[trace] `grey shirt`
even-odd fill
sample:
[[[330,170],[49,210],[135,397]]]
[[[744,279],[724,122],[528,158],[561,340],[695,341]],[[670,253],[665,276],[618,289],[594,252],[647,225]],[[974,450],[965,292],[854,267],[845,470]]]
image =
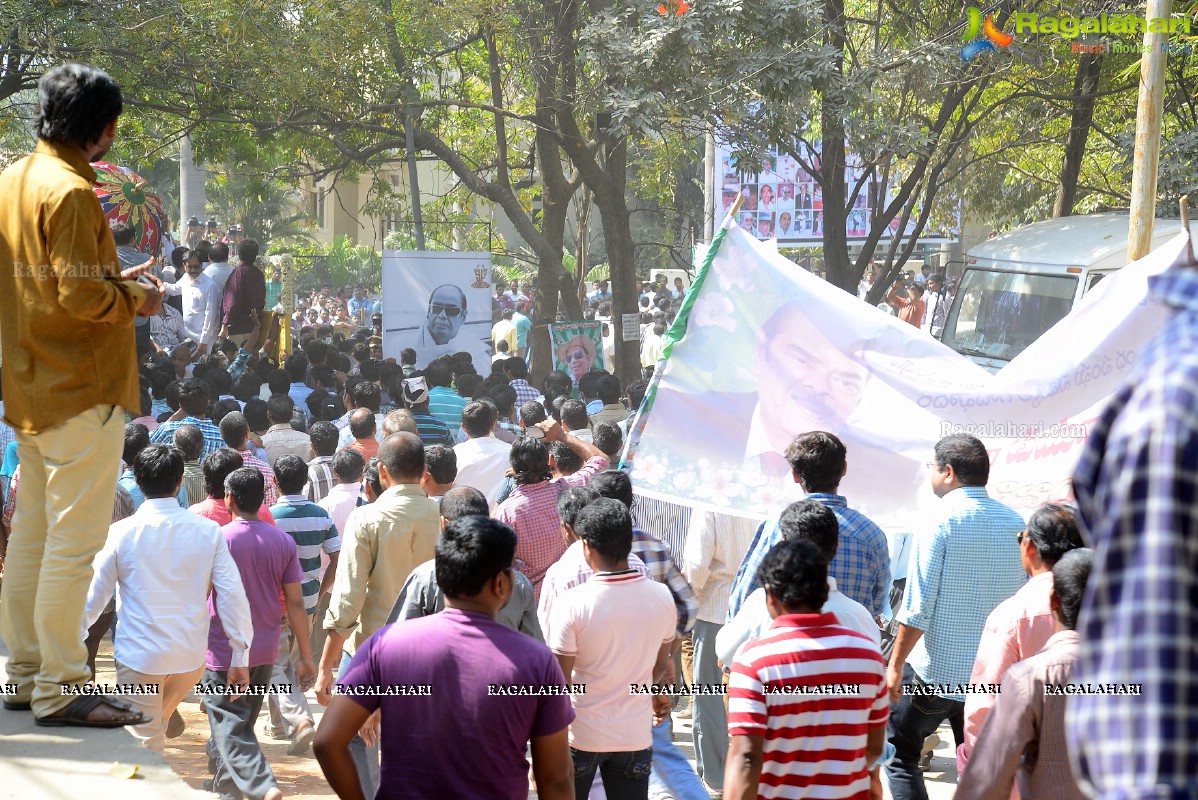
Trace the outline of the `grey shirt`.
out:
[[[444,594],[436,583],[434,560],[429,560],[415,568],[408,577],[387,620],[387,625],[403,620],[427,616],[444,610]],[[496,622],[526,634],[541,642],[545,640],[537,616],[533,588],[527,577],[517,570],[513,570],[514,582],[513,595],[496,616]]]

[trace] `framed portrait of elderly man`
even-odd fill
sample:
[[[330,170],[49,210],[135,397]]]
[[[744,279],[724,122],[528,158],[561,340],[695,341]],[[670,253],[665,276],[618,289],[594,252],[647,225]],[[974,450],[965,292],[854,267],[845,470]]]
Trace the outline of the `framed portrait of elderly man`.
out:
[[[384,357],[398,360],[401,350],[410,347],[416,351],[418,366],[422,367],[439,356],[467,352],[481,375],[490,372],[491,342],[491,257],[490,253],[385,251],[383,262],[382,320]]]
[[[550,327],[554,351],[554,368],[566,372],[576,385],[582,376],[593,369],[605,369],[602,341],[602,324],[598,321],[580,321],[554,324]]]

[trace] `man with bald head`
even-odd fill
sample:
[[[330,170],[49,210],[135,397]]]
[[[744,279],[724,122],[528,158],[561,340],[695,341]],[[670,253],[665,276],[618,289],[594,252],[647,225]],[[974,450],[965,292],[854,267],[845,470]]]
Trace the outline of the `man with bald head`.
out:
[[[329,704],[334,683],[332,670],[339,665],[343,674],[354,651],[386,621],[407,576],[418,565],[433,558],[440,527],[439,505],[425,495],[419,484],[425,470],[423,445],[417,435],[402,431],[386,438],[378,450],[379,481],[384,490],[374,503],[354,509],[346,522],[328,612],[324,621],[326,638],[315,688],[317,700],[323,705]],[[378,783],[378,752],[357,738],[350,744],[367,797],[373,797]]]
[[[375,437],[376,429],[376,415],[367,408],[359,408],[352,411],[350,415],[348,428],[353,440],[348,447],[357,451],[368,461],[380,452],[380,444]]]

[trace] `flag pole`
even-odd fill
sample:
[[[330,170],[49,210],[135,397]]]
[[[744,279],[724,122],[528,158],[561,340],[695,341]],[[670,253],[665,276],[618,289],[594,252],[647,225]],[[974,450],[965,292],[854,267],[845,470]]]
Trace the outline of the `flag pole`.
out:
[[[658,361],[642,402],[628,432],[618,468],[624,470],[631,466],[635,453],[654,403],[665,365],[676,343],[684,338],[690,313],[705,282],[715,257],[745,198],[743,193],[738,193],[715,233],[693,282],[686,292],[679,312],[665,336],[661,356]]]

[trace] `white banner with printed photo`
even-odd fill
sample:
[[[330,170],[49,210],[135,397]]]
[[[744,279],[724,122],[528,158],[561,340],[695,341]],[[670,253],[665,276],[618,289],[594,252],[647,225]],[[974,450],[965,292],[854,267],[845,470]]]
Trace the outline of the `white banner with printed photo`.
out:
[[[491,309],[492,285],[491,254],[479,252],[386,251],[383,255],[382,276],[382,305],[385,357],[398,359],[403,348],[413,348],[417,355],[417,365],[422,368],[435,358],[442,355],[468,351],[479,374],[487,375],[490,371],[492,314]]]
[[[1088,431],[1112,393],[1131,375],[1139,352],[1163,326],[1168,311],[1148,295],[1148,279],[1180,260],[1185,240],[1181,236],[1097,285],[1071,312],[995,376],[922,332],[808,273],[734,226],[727,232],[697,294],[684,337],[673,346],[631,464],[638,491],[698,507],[720,508],[746,516],[772,516],[799,494],[782,454],[799,433],[820,429],[836,433],[846,445],[848,468],[841,489],[851,503],[891,529],[913,529],[935,500],[927,480],[935,442],[948,433],[974,433],[987,445],[991,457],[990,494],[1026,515],[1043,503],[1071,497],[1069,480]]]

